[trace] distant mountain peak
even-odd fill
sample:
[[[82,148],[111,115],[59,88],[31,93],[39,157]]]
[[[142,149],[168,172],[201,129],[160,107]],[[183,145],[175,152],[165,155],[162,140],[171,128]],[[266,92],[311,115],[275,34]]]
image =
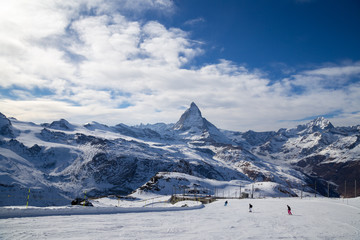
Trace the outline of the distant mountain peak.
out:
[[[307,123],[302,125],[298,125],[298,126],[296,129],[297,132],[301,134],[308,134],[316,132],[321,132],[329,130],[334,128],[334,127],[329,120],[324,118],[325,117],[318,117]]]
[[[7,118],[4,114],[0,113],[0,135],[9,136],[13,136],[13,133],[11,121]]]
[[[53,121],[49,126],[50,128],[60,130],[74,130],[74,126],[68,122],[68,121],[64,119],[61,119],[57,121]]]
[[[229,143],[230,141],[219,129],[203,117],[202,116],[201,112],[197,106],[193,101],[190,106],[181,116],[178,122],[173,126],[173,130],[183,132],[187,138],[194,140],[196,135],[198,140],[202,140],[219,142],[224,143]]]
[[[188,129],[192,127],[202,128],[204,125],[204,118],[203,118],[200,110],[194,102],[192,102],[190,106],[182,115],[179,120],[174,126],[174,130],[184,130]]]
[[[193,102],[190,104],[190,108],[192,108],[196,109],[200,111],[197,105]]]
[[[317,117],[317,118],[313,120],[307,124],[306,123],[307,128],[314,128],[323,129],[321,130],[327,129],[334,128],[334,127],[329,120],[324,118],[325,117]]]
[[[0,123],[5,123],[3,124],[10,122],[6,116],[0,112],[0,121],[1,119]]]
[[[202,118],[202,115],[200,110],[197,105],[193,102],[192,102],[189,109],[188,109],[191,114],[198,117]]]

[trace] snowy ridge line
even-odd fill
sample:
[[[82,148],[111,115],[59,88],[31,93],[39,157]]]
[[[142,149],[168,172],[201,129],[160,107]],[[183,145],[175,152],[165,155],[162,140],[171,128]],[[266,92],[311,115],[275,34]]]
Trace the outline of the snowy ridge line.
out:
[[[35,208],[37,207],[29,208],[0,207],[0,219],[12,218],[35,217],[48,216],[81,215],[106,214],[131,213],[157,212],[175,211],[179,211],[194,210],[204,208],[204,204],[198,204],[200,205],[185,207],[136,207],[132,208],[112,207],[75,207],[67,207]]]

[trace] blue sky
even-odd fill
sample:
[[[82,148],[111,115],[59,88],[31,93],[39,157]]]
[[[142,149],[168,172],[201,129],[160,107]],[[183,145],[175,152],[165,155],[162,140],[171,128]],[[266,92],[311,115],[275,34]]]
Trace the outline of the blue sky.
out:
[[[360,54],[359,44],[360,40],[360,1],[331,1],[312,0],[307,1],[285,0],[270,1],[266,0],[244,1],[235,0],[227,1],[218,1],[214,0],[204,1],[179,0],[175,2],[179,10],[169,21],[163,20],[164,24],[169,27],[175,26],[191,32],[191,37],[204,43],[205,54],[196,59],[196,64],[210,63],[217,59],[225,59],[249,66],[247,67],[264,69],[275,77],[282,77],[275,74],[283,68],[300,70],[310,66],[318,66],[328,62],[335,63],[340,63],[347,60],[358,61]]]
[[[258,131],[275,130],[281,127],[293,127],[317,116],[325,116],[335,125],[360,125],[360,2],[347,0],[342,1],[322,0],[231,0],[226,1],[204,0],[126,0],[36,1],[17,0],[1,4],[0,15],[0,113],[26,121],[47,122],[63,118],[76,123],[95,121],[110,125],[121,123],[130,125],[161,122],[175,123],[192,101],[196,102],[205,117],[221,129],[245,131],[250,129]]]

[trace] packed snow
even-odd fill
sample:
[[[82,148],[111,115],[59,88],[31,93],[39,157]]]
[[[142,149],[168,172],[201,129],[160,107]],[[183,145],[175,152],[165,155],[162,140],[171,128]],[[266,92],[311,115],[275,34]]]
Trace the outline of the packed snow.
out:
[[[93,201],[95,207],[56,207],[46,208],[4,207],[0,208],[0,239],[360,239],[360,198],[352,199],[302,198],[228,199],[222,199],[204,206],[196,202],[178,202],[176,207],[167,203],[163,196],[158,199],[144,199],[135,201],[106,198]],[[288,215],[286,205],[291,206],[293,215]],[[249,202],[253,205],[253,213],[248,211]],[[29,217],[26,213],[33,211],[33,217]],[[227,207],[223,204],[228,201]],[[9,212],[15,212],[12,216]],[[186,208],[184,204],[189,204]]]

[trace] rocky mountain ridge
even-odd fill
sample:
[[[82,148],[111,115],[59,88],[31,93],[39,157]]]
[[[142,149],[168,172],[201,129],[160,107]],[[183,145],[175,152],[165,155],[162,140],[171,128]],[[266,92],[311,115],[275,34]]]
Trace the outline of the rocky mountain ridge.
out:
[[[347,179],[349,190],[351,181],[355,180],[360,172],[359,160],[360,126],[346,127],[335,127],[326,119],[318,118],[308,123],[292,129],[281,129],[276,132],[259,132],[249,131],[244,133],[220,130],[204,118],[196,104],[192,103],[176,124],[151,124],[136,126],[128,126],[124,124],[109,126],[94,122],[81,126],[70,123],[64,119],[39,125],[8,118],[1,113],[0,118],[0,194],[6,196],[1,198],[0,205],[23,204],[23,196],[30,187],[38,205],[57,205],[66,204],[72,199],[86,193],[89,198],[111,194],[126,195],[144,185],[160,172],[174,172],[193,177],[218,181],[237,181],[241,184],[268,182],[275,182],[283,192],[288,192],[292,196],[302,190],[310,192],[315,191],[315,181],[317,193],[328,195],[327,183],[329,183],[331,196],[345,195],[343,183]],[[348,190],[347,195],[351,196]]]

